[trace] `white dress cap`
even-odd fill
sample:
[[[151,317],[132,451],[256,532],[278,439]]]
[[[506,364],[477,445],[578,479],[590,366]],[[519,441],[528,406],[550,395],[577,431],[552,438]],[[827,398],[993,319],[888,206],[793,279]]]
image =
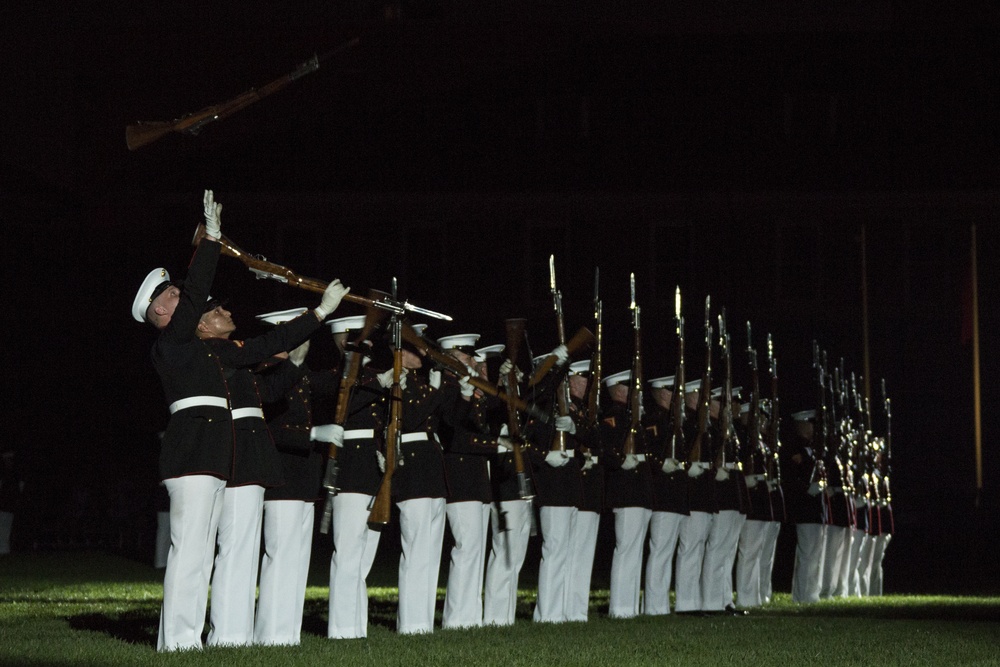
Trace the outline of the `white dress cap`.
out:
[[[581,374],[590,372],[591,361],[588,359],[572,362],[569,366],[569,370],[571,374]]]
[[[459,334],[442,337],[438,339],[438,343],[442,349],[458,349],[462,351],[475,352],[474,348],[480,337],[480,334]]]
[[[292,309],[271,312],[258,315],[255,318],[267,324],[277,325],[292,320],[306,312],[308,308],[301,307]]]
[[[684,389],[685,393],[691,393],[700,391],[702,381],[699,379],[686,382]]]
[[[135,297],[132,306],[132,315],[135,320],[141,323],[146,321],[145,314],[152,300],[154,292],[158,286],[165,282],[169,282],[170,278],[169,273],[163,268],[158,268],[153,270],[146,276]]]
[[[805,410],[796,412],[791,414],[791,418],[795,421],[808,421],[816,418],[816,409]]]
[[[364,327],[365,319],[365,315],[355,315],[331,320],[326,323],[330,328],[332,334],[346,333],[347,331],[358,330]]]
[[[625,370],[605,377],[603,381],[605,385],[609,387],[621,383],[627,383],[631,374],[631,370]]]
[[[505,350],[505,344],[496,344],[476,349],[474,357],[475,361],[480,362],[485,362],[489,357],[498,356]]]
[[[652,388],[662,388],[673,389],[675,382],[675,376],[671,375],[657,378],[650,380],[649,383]]]

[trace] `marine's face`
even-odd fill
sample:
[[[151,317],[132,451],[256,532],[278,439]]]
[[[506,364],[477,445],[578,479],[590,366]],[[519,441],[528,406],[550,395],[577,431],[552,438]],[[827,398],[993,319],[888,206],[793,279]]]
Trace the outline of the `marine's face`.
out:
[[[177,286],[171,285],[166,289],[154,298],[147,309],[148,319],[157,329],[162,329],[166,327],[170,320],[179,302],[180,290]]]
[[[405,348],[401,350],[401,360],[403,368],[414,370],[422,367],[422,361],[420,356]]]
[[[204,338],[227,338],[236,328],[231,316],[231,312],[220,306],[217,307],[203,314],[199,322],[198,329],[199,335]]]

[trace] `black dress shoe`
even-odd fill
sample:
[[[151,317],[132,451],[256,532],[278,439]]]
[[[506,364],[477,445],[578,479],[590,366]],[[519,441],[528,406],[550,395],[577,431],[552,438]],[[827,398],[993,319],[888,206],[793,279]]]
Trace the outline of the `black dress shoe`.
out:
[[[749,615],[749,611],[744,609],[739,609],[732,605],[728,605],[724,611],[728,614],[734,616],[745,616]]]

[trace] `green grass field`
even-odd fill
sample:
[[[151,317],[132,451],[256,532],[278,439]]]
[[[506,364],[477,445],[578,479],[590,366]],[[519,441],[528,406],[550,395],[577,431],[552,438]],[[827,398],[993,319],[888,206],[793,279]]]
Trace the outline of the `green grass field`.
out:
[[[833,666],[906,665],[1000,665],[1000,597],[892,596],[877,599],[833,601],[806,606],[791,603],[786,593],[770,605],[745,617],[642,617],[625,621],[606,617],[607,590],[594,591],[590,622],[543,626],[529,620],[535,591],[522,589],[515,627],[438,631],[429,636],[399,636],[394,632],[396,588],[380,584],[392,578],[392,572],[373,572],[370,632],[367,640],[332,641],[325,638],[327,589],[315,585],[308,589],[302,646],[296,647],[212,648],[200,652],[161,654],[154,652],[163,573],[137,561],[100,552],[20,553],[0,558],[0,665],[297,665],[351,667],[358,665],[417,667],[421,665],[474,666],[582,665],[609,666],[656,665],[714,666],[719,665]]]

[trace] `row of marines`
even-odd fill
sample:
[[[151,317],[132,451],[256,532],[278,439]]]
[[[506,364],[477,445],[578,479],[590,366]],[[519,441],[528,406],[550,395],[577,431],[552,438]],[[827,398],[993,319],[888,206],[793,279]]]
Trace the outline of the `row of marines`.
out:
[[[623,456],[622,443],[628,430],[628,370],[602,379],[606,399],[597,420],[585,413],[589,362],[572,363],[565,344],[538,359],[554,356],[557,362],[531,399],[552,417],[512,425],[503,400],[474,386],[473,378],[502,386],[523,375],[499,345],[477,349],[478,334],[438,338],[436,346],[461,363],[465,374],[430,366],[422,348],[402,344],[402,372],[394,374],[383,336],[367,341],[351,340],[365,318],[339,318],[328,323],[339,348],[359,352],[367,360],[352,389],[345,422],[314,423],[317,407],[340,393],[341,368],[312,372],[306,363],[310,338],[350,291],[337,281],[328,284],[318,307],[259,316],[274,326],[263,336],[237,342],[231,313],[209,296],[220,251],[221,206],[205,191],[206,229],[182,283],[174,282],[163,268],[150,272],[135,298],[132,316],[159,330],[152,354],[172,415],[162,440],[160,473],[170,498],[170,538],[157,649],[199,649],[211,584],[208,645],[298,644],[300,637],[306,578],[324,468],[329,452],[337,452],[337,491],[330,500],[334,552],[330,566],[329,638],[354,638],[367,636],[367,579],[381,534],[367,519],[386,467],[385,425],[391,387],[402,393],[402,434],[392,477],[392,499],[398,509],[400,539],[398,631],[405,634],[433,632],[436,596],[446,522],[453,538],[442,620],[445,629],[514,623],[518,578],[538,514],[543,545],[533,619],[542,622],[586,621],[599,517],[610,509],[615,535],[609,615],[669,614],[672,577],[678,613],[735,613],[733,573],[740,609],[762,604],[771,597],[771,575],[779,527],[786,518],[782,489],[773,475],[742,473],[767,467],[748,460],[758,453],[736,447],[719,461],[712,446],[703,447],[698,460],[688,461],[688,452],[667,450],[673,378],[660,378],[648,383],[653,402],[643,421],[642,450]],[[572,396],[568,410],[556,416],[553,388],[565,378]],[[697,409],[698,386],[687,382],[683,388],[689,412]],[[538,496],[525,493],[517,473],[528,473]],[[685,420],[686,444],[692,441],[693,418]],[[649,549],[643,587],[643,555],[648,533]],[[736,443],[740,439],[716,437],[716,443]]]

